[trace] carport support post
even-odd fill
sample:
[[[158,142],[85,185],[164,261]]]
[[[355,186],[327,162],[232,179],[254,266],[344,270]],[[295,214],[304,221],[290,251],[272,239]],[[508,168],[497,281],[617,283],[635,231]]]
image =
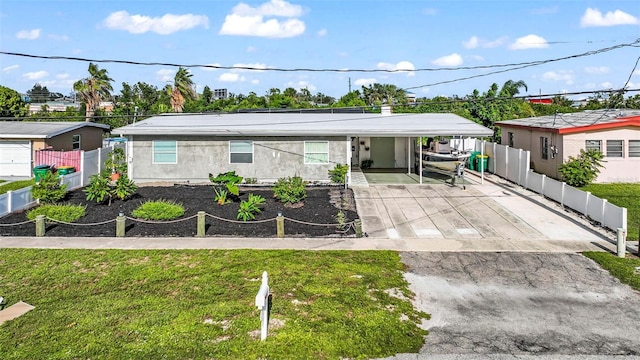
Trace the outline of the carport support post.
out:
[[[277,217],[276,218],[276,223],[277,237],[279,238],[283,238],[284,236],[284,217],[283,217],[281,212],[279,212]]]
[[[199,237],[204,237],[205,235],[205,212],[203,211],[198,211],[197,216],[197,232],[196,236]]]
[[[43,237],[45,234],[45,220],[46,216],[44,215],[37,215],[35,221],[35,225],[36,237]]]
[[[625,229],[621,228],[617,228],[617,256],[620,258],[625,258],[626,251],[625,236]]]
[[[120,212],[116,219],[116,237],[124,237],[125,235],[125,223],[126,219],[124,215],[124,213]]]

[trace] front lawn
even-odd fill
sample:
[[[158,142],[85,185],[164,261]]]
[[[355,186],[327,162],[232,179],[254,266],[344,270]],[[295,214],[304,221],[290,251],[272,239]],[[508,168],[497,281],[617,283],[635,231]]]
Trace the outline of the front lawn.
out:
[[[35,184],[35,180],[33,179],[29,179],[31,180],[22,180],[14,181],[1,185],[0,186],[0,195],[5,193],[9,191],[13,191],[27,187]]]
[[[582,188],[581,190],[590,192],[595,196],[606,199],[611,203],[618,206],[627,208],[627,238],[630,240],[636,240],[639,238],[640,216],[640,183],[614,183],[610,184],[592,184]]]
[[[635,272],[635,268],[640,266],[640,259],[636,258],[620,258],[613,254],[602,252],[585,252],[584,255],[589,258],[595,261],[603,268],[611,273],[611,275],[617,278],[623,283],[629,285],[636,290],[640,291],[640,274]]]
[[[0,289],[10,305],[20,300],[35,306],[34,310],[0,326],[0,352],[3,360],[47,358],[57,359],[307,359],[373,358],[420,350],[426,332],[416,325],[429,315],[415,310],[407,297],[411,295],[403,276],[403,266],[397,253],[388,251],[325,251],[188,250],[180,251],[156,250],[76,250],[1,249],[0,254]],[[267,341],[259,341],[259,312],[253,304],[263,271],[268,271],[272,296],[271,327]]]

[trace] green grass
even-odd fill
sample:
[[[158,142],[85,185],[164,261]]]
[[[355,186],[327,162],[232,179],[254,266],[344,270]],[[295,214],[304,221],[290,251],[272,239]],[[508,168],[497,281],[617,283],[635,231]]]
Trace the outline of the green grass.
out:
[[[583,191],[588,191],[600,198],[606,199],[611,203],[618,206],[627,208],[627,239],[636,241],[639,237],[640,217],[640,183],[616,183],[614,184],[592,184],[582,188]]]
[[[603,268],[608,271],[613,276],[619,279],[623,283],[629,285],[636,290],[640,291],[640,274],[635,274],[635,268],[640,266],[640,258],[619,258],[612,254],[604,252],[585,252],[584,255],[589,258],[595,261]]]
[[[35,180],[31,179],[32,180],[21,180],[10,182],[6,184],[2,185],[0,185],[0,194],[3,194],[9,191],[13,191],[26,187],[31,186],[35,184]]]
[[[0,326],[0,352],[3,360],[46,358],[54,359],[325,359],[386,357],[398,353],[419,351],[426,331],[416,326],[429,315],[415,310],[409,300],[389,296],[385,290],[397,289],[406,296],[410,296],[398,253],[389,251],[349,251],[165,250],[82,250],[0,249],[0,282],[3,294],[10,304],[22,300],[36,307],[33,311]],[[263,270],[268,272],[272,297],[271,319],[282,325],[271,327],[268,338],[262,342],[253,336],[259,329],[259,312],[253,304]]]
[[[133,210],[132,215],[137,218],[147,220],[172,220],[178,218],[183,215],[185,211],[183,205],[171,200],[164,200],[149,201],[144,202],[137,208]]]

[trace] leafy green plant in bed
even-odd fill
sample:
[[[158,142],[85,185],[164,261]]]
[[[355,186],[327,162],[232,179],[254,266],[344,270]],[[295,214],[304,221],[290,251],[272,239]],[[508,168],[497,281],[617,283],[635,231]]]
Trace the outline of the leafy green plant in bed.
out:
[[[249,194],[248,200],[242,201],[240,204],[237,216],[237,218],[244,221],[251,220],[255,219],[255,215],[262,211],[262,207],[266,202],[265,198],[259,195]]]
[[[171,200],[159,199],[161,200],[152,200],[144,202],[137,208],[133,210],[132,215],[137,218],[147,220],[172,220],[178,218],[183,215],[185,211],[183,205]]]
[[[221,173],[214,177],[212,174],[209,174],[209,178],[211,182],[215,185],[223,185],[227,187],[228,192],[236,196],[240,195],[239,194],[239,189],[237,185],[243,181],[243,177],[237,175],[235,171],[230,171],[225,173]]]
[[[90,201],[94,201],[101,203],[108,200],[108,205],[111,205],[112,199],[115,198],[122,200],[129,198],[135,194],[138,188],[134,181],[129,179],[126,174],[122,174],[115,182],[111,181],[109,173],[103,171],[103,173],[90,176],[90,183],[83,191],[87,194],[86,199]]]
[[[346,175],[348,171],[348,165],[344,164],[336,164],[334,168],[330,170],[328,170],[328,174],[331,181],[331,182],[340,184],[344,184],[346,180]]]
[[[61,200],[65,197],[66,193],[67,184],[62,184],[61,186],[60,180],[56,175],[51,172],[46,172],[43,178],[38,182],[32,186],[31,191],[33,198],[38,199],[40,203],[54,203]]]
[[[273,191],[274,195],[278,200],[287,205],[291,205],[301,203],[307,196],[306,192],[305,183],[300,176],[295,176],[293,177],[283,178],[279,178],[276,182],[273,187]]]
[[[215,195],[214,197],[214,201],[215,201],[220,205],[224,205],[230,203],[231,201],[228,197],[229,193],[227,190],[219,188],[214,188]]]
[[[79,219],[85,215],[86,207],[82,205],[62,204],[43,204],[27,212],[27,219],[34,220],[39,215],[45,215],[49,219],[70,223],[76,222]]]

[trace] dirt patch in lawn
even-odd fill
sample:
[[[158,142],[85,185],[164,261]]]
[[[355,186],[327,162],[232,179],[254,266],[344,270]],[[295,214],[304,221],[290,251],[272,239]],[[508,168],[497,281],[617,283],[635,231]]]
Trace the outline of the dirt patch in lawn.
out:
[[[47,223],[45,236],[94,237],[110,237],[115,235],[115,220],[119,213],[132,218],[131,212],[145,201],[162,199],[175,201],[185,206],[185,215],[176,220],[187,219],[182,221],[162,222],[145,222],[127,218],[126,223],[126,236],[157,237],[191,237],[196,235],[197,227],[197,220],[194,216],[199,211],[203,211],[212,216],[206,216],[206,236],[247,237],[276,237],[276,217],[280,212],[285,218],[285,236],[290,237],[333,237],[354,236],[353,228],[345,234],[334,226],[321,226],[308,224],[336,224],[336,215],[341,209],[346,216],[346,221],[351,222],[357,218],[354,198],[351,190],[338,187],[307,187],[307,197],[304,201],[304,206],[297,208],[288,208],[274,198],[271,189],[262,187],[253,187],[241,188],[240,200],[246,200],[250,193],[263,196],[266,200],[262,212],[256,215],[255,220],[243,222],[237,220],[239,201],[224,205],[218,205],[214,200],[214,192],[212,186],[175,186],[140,187],[133,198],[125,201],[114,200],[110,206],[86,201],[86,195],[81,189],[68,193],[65,203],[86,205],[86,215],[74,225]],[[0,226],[0,236],[35,236],[35,227],[32,222],[17,226]],[[0,224],[18,223],[27,221],[26,212],[19,212],[0,218]],[[108,223],[97,225],[86,225],[104,222]]]

